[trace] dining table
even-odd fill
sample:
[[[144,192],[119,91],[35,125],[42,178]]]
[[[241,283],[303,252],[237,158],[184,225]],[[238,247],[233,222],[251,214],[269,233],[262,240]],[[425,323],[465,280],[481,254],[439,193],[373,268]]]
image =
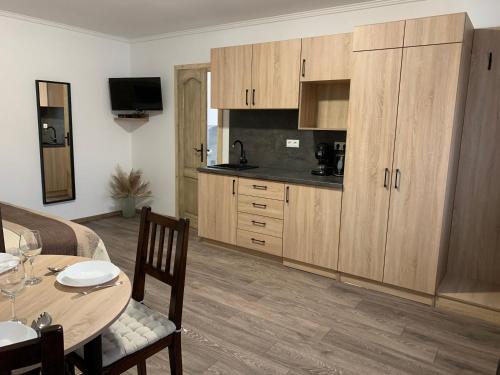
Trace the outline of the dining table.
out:
[[[62,267],[85,261],[92,260],[84,257],[59,255],[38,255],[34,263],[34,273],[43,279],[39,284],[26,286],[17,296],[15,303],[17,317],[26,320],[28,325],[43,312],[48,312],[52,318],[52,325],[57,324],[63,326],[64,336],[64,346],[65,354],[68,354],[83,346],[86,373],[96,375],[102,373],[102,347],[101,334],[120,316],[127,306],[131,297],[132,290],[130,280],[122,270],[114,281],[121,281],[121,285],[89,291],[91,287],[73,287],[65,286],[56,281],[57,274],[48,270],[48,267]],[[11,310],[10,301],[6,296],[0,296],[0,321],[10,319]],[[83,294],[87,290],[91,293]]]

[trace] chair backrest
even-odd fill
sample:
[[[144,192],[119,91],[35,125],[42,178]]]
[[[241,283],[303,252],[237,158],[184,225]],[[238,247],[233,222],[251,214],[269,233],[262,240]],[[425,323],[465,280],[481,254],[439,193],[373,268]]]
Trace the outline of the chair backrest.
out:
[[[2,218],[1,211],[1,207],[0,209],[0,253],[5,253],[5,244],[3,230]]]
[[[169,312],[169,319],[176,324],[177,329],[181,328],[182,313],[185,279],[189,230],[189,220],[172,218],[153,213],[150,207],[142,207],[136,261],[132,293],[132,297],[137,301],[144,300],[145,280],[147,274],[170,285],[171,289]],[[156,241],[158,233],[158,241]]]
[[[10,374],[12,370],[23,368],[41,363],[42,374],[46,375],[64,375],[65,370],[64,359],[64,351],[63,328],[59,325],[54,325],[43,329],[40,337],[30,340],[6,346],[0,347],[0,375]]]

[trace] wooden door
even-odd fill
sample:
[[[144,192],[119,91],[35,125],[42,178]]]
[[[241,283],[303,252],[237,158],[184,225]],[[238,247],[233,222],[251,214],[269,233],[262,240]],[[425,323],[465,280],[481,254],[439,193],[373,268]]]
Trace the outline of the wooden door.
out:
[[[350,78],[352,47],[352,33],[340,34],[316,37],[302,39],[301,68],[300,81],[306,81],[339,80],[346,80]]]
[[[198,236],[230,244],[236,244],[237,214],[237,177],[219,175],[204,173],[199,173],[198,184],[199,197],[198,204]]]
[[[257,44],[253,45],[252,64],[252,87],[251,100],[252,108],[269,109],[292,108],[298,108],[299,90],[299,77],[300,63],[301,43],[300,39]]]
[[[206,84],[208,68],[196,68],[192,69],[177,69],[177,100],[178,130],[177,136],[178,162],[177,191],[178,215],[190,219],[192,227],[197,228],[197,223],[198,175],[197,168],[206,165],[207,113],[207,89]]]
[[[438,258],[443,232],[448,226],[444,225],[444,210],[448,177],[453,126],[455,114],[462,44],[451,44],[404,48],[399,105],[393,168],[394,168],[387,236],[384,282],[419,291],[434,294],[435,288]]]
[[[393,148],[397,114],[399,83],[402,53],[402,49],[383,50],[358,52],[354,53],[353,77],[351,83],[351,93],[349,113],[349,131],[347,135],[345,172],[340,243],[339,271],[375,280],[382,281],[383,271],[388,211],[389,206],[391,177],[389,172],[392,165]]]
[[[211,107],[222,109],[241,109],[250,108],[251,83],[252,45],[239,46],[211,49],[211,72],[212,76],[211,99]]]
[[[339,235],[341,203],[342,192],[338,190],[296,185],[287,185],[285,189],[284,224],[283,237],[283,256],[289,259],[330,269],[337,269]]]

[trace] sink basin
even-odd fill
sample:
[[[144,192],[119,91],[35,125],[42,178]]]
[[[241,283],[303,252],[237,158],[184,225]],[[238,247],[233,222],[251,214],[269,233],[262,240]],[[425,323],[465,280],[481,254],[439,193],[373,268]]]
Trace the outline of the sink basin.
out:
[[[227,163],[229,164],[218,164],[210,166],[208,167],[210,168],[221,169],[236,170],[240,171],[241,170],[254,169],[259,167],[245,164],[233,164]]]

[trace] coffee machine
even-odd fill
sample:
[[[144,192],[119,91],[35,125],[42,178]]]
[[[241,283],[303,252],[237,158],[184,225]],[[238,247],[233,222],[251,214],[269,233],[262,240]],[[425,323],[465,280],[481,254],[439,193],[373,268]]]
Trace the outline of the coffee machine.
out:
[[[315,156],[318,161],[318,167],[312,170],[311,173],[314,175],[325,176],[333,174],[333,169],[331,166],[332,150],[331,146],[327,143],[319,143],[316,145]]]

